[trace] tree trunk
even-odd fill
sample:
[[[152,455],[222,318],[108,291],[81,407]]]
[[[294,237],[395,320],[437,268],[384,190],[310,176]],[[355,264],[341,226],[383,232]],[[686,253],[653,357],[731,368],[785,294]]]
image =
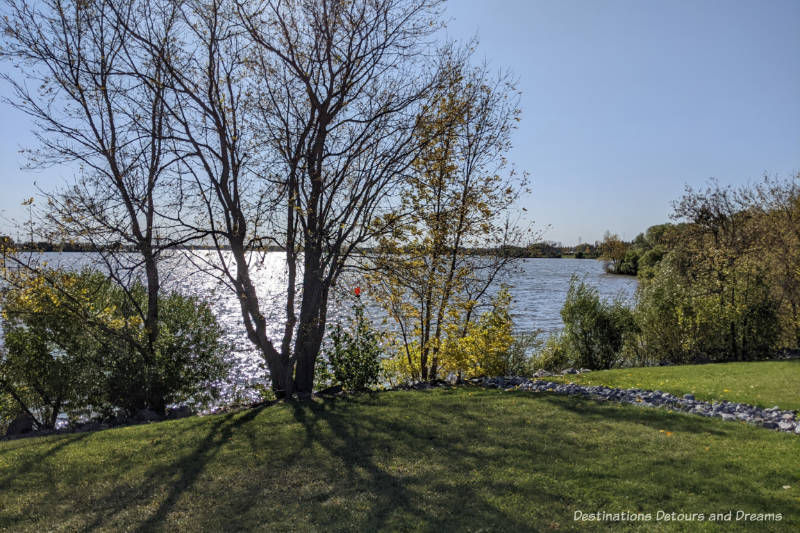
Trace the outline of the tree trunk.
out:
[[[236,263],[237,273],[235,284],[240,302],[241,310],[248,337],[253,344],[258,347],[267,365],[273,390],[278,400],[293,394],[292,377],[288,354],[278,352],[267,336],[266,320],[261,312],[255,287],[249,275],[249,267],[242,242],[231,238],[231,251]]]
[[[156,259],[149,242],[145,242],[140,245],[140,250],[143,256],[145,267],[147,298],[147,310],[145,318],[145,329],[147,336],[147,341],[143,354],[146,367],[145,371],[148,375],[146,386],[146,402],[149,407],[162,416],[166,414],[166,402],[163,396],[152,381],[153,376],[157,374],[153,366],[156,359],[156,345],[159,334],[159,304],[160,282]]]
[[[301,399],[306,399],[310,397],[313,391],[315,364],[316,359],[319,353],[322,342],[322,327],[315,327],[314,330],[303,336],[299,341],[296,350],[296,365],[294,382],[296,395]]]
[[[142,248],[142,253],[144,257],[148,299],[147,304],[146,322],[145,325],[148,337],[148,347],[151,354],[154,353],[155,346],[159,333],[159,302],[160,282],[156,259],[150,246],[147,245]]]
[[[294,380],[294,388],[299,398],[304,399],[310,397],[313,391],[313,383],[316,358],[320,350],[325,326],[323,318],[324,292],[320,260],[321,255],[320,250],[306,250],[304,261],[306,265],[303,274],[303,296],[294,353],[296,364]]]

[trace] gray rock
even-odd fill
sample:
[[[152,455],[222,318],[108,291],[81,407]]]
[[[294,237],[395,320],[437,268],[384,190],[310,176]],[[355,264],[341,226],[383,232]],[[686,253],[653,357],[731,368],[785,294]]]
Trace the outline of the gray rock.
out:
[[[563,371],[563,374],[578,374],[579,372],[579,371],[572,367],[568,368]]]
[[[6,436],[15,436],[33,432],[35,423],[34,419],[27,414],[21,414],[14,419],[9,425],[6,432]]]
[[[188,417],[194,415],[193,410],[188,406],[184,405],[175,408],[171,408],[167,410],[167,419],[176,419]]]
[[[143,422],[152,422],[159,421],[163,420],[163,417],[154,411],[150,409],[140,409],[136,414],[134,418],[136,421]]]
[[[86,423],[82,424],[76,428],[76,431],[81,432],[87,432],[100,430],[109,428],[108,424],[97,421],[91,421]]]
[[[516,386],[521,390],[536,392],[547,392],[563,395],[577,395],[597,400],[614,401],[646,407],[660,407],[707,417],[716,417],[728,421],[741,421],[771,429],[778,429],[800,435],[800,425],[795,420],[795,413],[781,410],[777,407],[763,410],[752,406],[725,401],[714,403],[694,400],[694,394],[687,394],[680,398],[658,390],[652,391],[635,388],[623,389],[600,386],[584,386],[573,383],[563,384],[534,378],[541,377],[546,372],[538,371],[533,379],[521,380],[511,376],[507,377],[482,378],[480,382],[483,386],[492,388]],[[561,375],[575,373],[574,368],[564,370]]]

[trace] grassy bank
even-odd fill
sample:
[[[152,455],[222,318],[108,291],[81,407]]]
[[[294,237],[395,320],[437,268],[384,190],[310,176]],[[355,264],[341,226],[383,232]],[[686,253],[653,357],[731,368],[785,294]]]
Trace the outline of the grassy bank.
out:
[[[639,388],[667,392],[678,395],[693,393],[698,400],[714,401],[725,400],[764,407],[778,406],[784,409],[800,411],[800,359],[781,361],[750,362],[619,369],[576,375],[561,376],[547,379],[584,385],[600,385],[622,388]]]
[[[254,529],[320,531],[371,530],[516,531],[558,529],[605,530],[609,523],[574,523],[574,512],[665,511],[707,513],[741,509],[753,513],[783,513],[783,521],[759,524],[694,522],[617,523],[618,530],[729,530],[738,528],[783,531],[800,529],[800,438],[744,425],[650,409],[550,395],[463,389],[398,392],[356,396],[96,432],[0,442],[0,528],[16,531],[134,530],[211,531]]]

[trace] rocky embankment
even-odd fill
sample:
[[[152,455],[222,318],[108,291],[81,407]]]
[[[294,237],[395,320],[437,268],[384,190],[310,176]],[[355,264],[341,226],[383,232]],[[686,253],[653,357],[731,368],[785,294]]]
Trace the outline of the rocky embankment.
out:
[[[701,416],[719,418],[729,421],[740,421],[770,429],[800,435],[800,422],[795,411],[782,410],[778,407],[764,408],[726,401],[716,402],[699,401],[691,394],[686,394],[680,397],[665,392],[637,389],[627,389],[559,383],[542,379],[515,377],[474,378],[468,382],[483,387],[536,392],[547,392],[564,395],[580,396],[591,399],[603,401],[613,401],[646,407],[668,409]],[[581,371],[572,371],[571,373],[581,373]]]
[[[691,393],[679,397],[659,390],[627,389],[554,382],[543,378],[555,375],[541,370],[531,378],[510,377],[477,378],[458,383],[497,389],[555,393],[562,395],[581,396],[588,399],[626,403],[643,407],[660,408],[708,417],[713,417],[728,421],[739,421],[778,431],[800,435],[800,421],[796,412],[781,409],[777,406],[765,408],[725,401],[717,402],[698,401]],[[187,406],[169,410],[166,417],[161,417],[149,410],[142,411],[135,417],[103,422],[93,421],[58,430],[34,431],[33,421],[23,417],[12,422],[7,435],[0,440],[39,435],[92,431],[117,426],[158,421],[173,418],[181,418],[194,414]],[[453,386],[452,382],[438,380],[430,382],[420,382],[397,387],[393,390],[428,389],[443,386]],[[317,392],[319,396],[337,396],[345,393],[339,385]],[[581,374],[591,370],[569,368],[560,375]],[[250,407],[261,407],[277,403],[273,401],[255,403]]]

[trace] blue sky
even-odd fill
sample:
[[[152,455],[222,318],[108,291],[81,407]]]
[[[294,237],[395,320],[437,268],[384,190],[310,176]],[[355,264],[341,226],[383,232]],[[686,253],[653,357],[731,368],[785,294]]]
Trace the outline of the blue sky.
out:
[[[800,171],[800,0],[712,1],[501,0],[496,2],[456,0],[448,3],[449,36],[460,39],[479,34],[479,54],[499,68],[509,68],[516,74],[522,93],[522,119],[510,159],[521,169],[530,171],[533,182],[532,195],[524,203],[540,226],[551,225],[544,238],[569,244],[600,239],[606,229],[630,239],[650,225],[667,221],[672,201],[681,196],[685,184],[701,186],[712,176],[727,184],[744,184],[767,173],[786,177]]]
[[[629,239],[649,226],[668,220],[671,202],[680,196],[685,184],[701,186],[712,176],[727,184],[747,184],[765,173],[787,177],[800,171],[800,0],[739,1],[735,0],[549,0],[451,0],[446,7],[449,37],[467,39],[477,34],[480,40],[477,54],[499,69],[510,69],[519,80],[523,115],[510,158],[517,168],[531,173],[533,194],[522,202],[540,228],[549,226],[543,238],[569,244],[600,239],[607,229]],[[0,108],[0,218],[22,218],[21,201],[35,194],[34,180],[47,189],[73,173],[70,167],[39,172],[21,171],[24,160],[17,152],[22,147],[34,145],[30,121],[4,103]],[[0,219],[0,229],[8,230],[8,224]],[[4,85],[0,94],[9,94]]]

